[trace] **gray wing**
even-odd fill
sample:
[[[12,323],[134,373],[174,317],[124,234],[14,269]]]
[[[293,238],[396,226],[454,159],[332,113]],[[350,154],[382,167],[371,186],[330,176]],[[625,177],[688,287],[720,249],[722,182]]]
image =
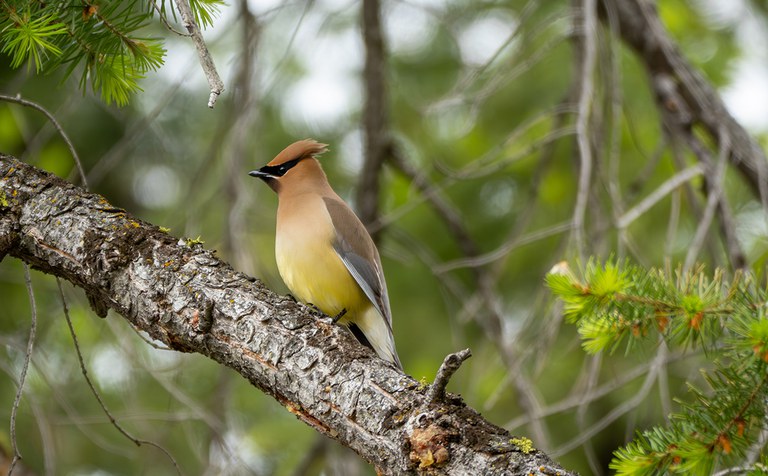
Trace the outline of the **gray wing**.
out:
[[[346,204],[338,199],[325,197],[324,200],[336,230],[336,238],[333,244],[335,250],[350,273],[379,313],[384,319],[391,333],[391,314],[387,290],[378,252],[370,236],[362,223]]]

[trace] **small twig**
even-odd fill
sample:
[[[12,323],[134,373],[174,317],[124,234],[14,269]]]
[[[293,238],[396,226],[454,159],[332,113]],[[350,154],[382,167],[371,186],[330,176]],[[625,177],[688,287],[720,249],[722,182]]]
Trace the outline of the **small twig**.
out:
[[[410,163],[406,159],[397,148],[393,147],[388,161],[411,182],[431,205],[434,211],[442,220],[450,231],[461,250],[465,255],[473,257],[479,254],[479,247],[469,233],[465,226],[466,222],[451,204],[439,194],[439,188],[430,184],[426,175],[421,173]]]
[[[623,229],[633,222],[662,199],[671,193],[683,184],[704,173],[704,167],[700,164],[695,164],[676,174],[663,183],[656,189],[642,200],[642,201],[619,217],[616,224],[617,228]]]
[[[720,139],[720,150],[717,164],[711,164],[705,167],[705,173],[709,186],[706,208],[697,228],[691,244],[688,250],[684,264],[684,269],[688,270],[692,268],[699,253],[703,246],[708,234],[708,230],[715,216],[722,193],[722,182],[724,178],[726,161],[731,147],[730,138],[725,128],[722,128]]]
[[[175,0],[178,9],[185,27],[190,34],[197,50],[201,65],[206,76],[211,91],[208,103],[208,108],[213,108],[219,95],[223,92],[224,86],[221,80],[209,51],[200,31],[196,23],[190,6],[188,0]]]
[[[293,47],[299,32],[315,2],[314,0],[309,0],[303,3],[304,7],[301,14],[298,19],[289,39],[280,58],[272,69],[274,73],[263,83],[267,85],[264,89],[262,94],[268,97],[271,93],[275,85],[278,84],[280,78],[283,78],[283,65],[292,57],[290,53],[293,51]],[[271,12],[266,11],[259,15],[259,21],[267,22],[262,19]],[[282,5],[284,6],[289,5],[288,1]]]
[[[576,108],[566,99],[552,108],[548,108],[521,122],[497,145],[491,148],[479,157],[458,169],[454,170],[451,166],[436,158],[434,162],[436,170],[442,174],[453,179],[462,180],[482,178],[492,175],[501,173],[513,163],[533,155],[541,148],[543,157],[547,155],[547,151],[555,141],[561,138],[574,136],[576,132],[575,127],[564,125],[566,119],[576,113]],[[526,139],[536,133],[536,129],[549,121],[553,121],[547,133],[532,140]],[[526,145],[512,152],[509,151],[512,145],[520,145],[527,141]]]
[[[693,116],[678,88],[678,83],[671,77],[664,75],[658,75],[654,80],[654,90],[665,108],[659,108],[666,131],[672,139],[680,139],[687,145],[699,162],[705,175],[705,184],[704,191],[709,198],[713,193],[718,195],[715,214],[731,265],[736,269],[742,269],[746,267],[747,261],[735,232],[735,222],[725,194],[721,190],[722,184],[718,185],[717,180],[722,180],[716,174],[722,160],[716,162],[709,149],[693,131],[691,124]],[[724,143],[731,144],[727,129],[720,129],[719,134],[719,142],[721,149]],[[677,156],[673,156],[678,163],[684,163]],[[688,195],[692,195],[690,186],[687,186]],[[703,215],[699,219],[700,224],[707,216]],[[731,152],[721,150],[720,157],[725,153]]]
[[[468,359],[472,355],[470,349],[465,349],[461,351],[447,355],[440,367],[433,383],[429,389],[427,400],[430,403],[436,403],[444,399],[446,387],[451,377],[460,367],[464,361]]]
[[[546,407],[537,416],[542,419],[561,414],[578,407],[585,401],[592,403],[609,394],[618,390],[638,378],[650,372],[656,364],[652,362],[646,362],[629,369],[623,374],[596,387],[588,393],[579,391],[573,392],[561,400]],[[511,431],[531,423],[533,416],[529,414],[523,414],[505,423],[501,426]],[[662,364],[666,366],[671,363],[677,362],[700,355],[701,351],[691,354],[675,354],[667,357]]]
[[[39,104],[28,100],[23,99],[18,95],[14,97],[0,94],[0,100],[18,104],[32,108],[44,114],[61,136],[67,145],[78,170],[84,188],[88,189],[88,185],[85,173],[78,155],[73,144],[66,133],[53,115],[49,111]]]
[[[165,389],[167,393],[184,407],[191,411],[190,416],[205,423],[215,436],[214,441],[219,445],[227,460],[231,462],[236,462],[244,467],[248,464],[241,458],[225,437],[223,432],[225,427],[224,416],[215,414],[215,410],[209,411],[192,396],[158,373],[157,369],[144,362],[135,352],[135,346],[129,344],[121,338],[122,334],[118,333],[116,324],[109,327],[117,339],[118,345],[131,361],[136,362],[141,366],[141,370],[150,376]],[[218,392],[224,386],[220,383],[216,385]],[[161,350],[173,350],[157,347]],[[131,326],[133,331],[137,330]]]
[[[537,230],[533,231],[521,236],[514,237],[493,251],[480,255],[465,258],[461,258],[443,263],[437,266],[434,271],[441,274],[457,269],[466,268],[477,268],[501,259],[515,249],[571,230],[574,223],[570,220]]]
[[[652,363],[649,371],[641,387],[634,396],[613,409],[590,427],[582,430],[571,440],[552,451],[552,453],[561,456],[568,453],[583,444],[625,414],[638,407],[641,403],[645,401],[651,389],[657,378],[659,370],[665,363],[667,359],[667,352],[666,347],[660,347]]]
[[[31,324],[25,357],[20,376],[18,387],[12,407],[10,422],[10,434],[13,453],[13,457],[7,473],[10,476],[13,472],[15,466],[22,458],[18,448],[16,437],[16,420],[18,409],[22,395],[25,380],[30,361],[35,339],[37,322],[37,310],[31,280],[29,265],[25,263],[24,266],[26,288],[29,296],[31,309]]]
[[[57,276],[56,280],[63,308],[66,321],[74,344],[82,375],[85,379],[87,384],[102,410],[116,429],[128,439],[132,441],[135,445],[139,447],[143,444],[157,448],[166,455],[173,465],[178,475],[182,475],[181,470],[178,464],[171,454],[164,448],[158,444],[151,441],[139,439],[134,437],[125,430],[117,421],[115,417],[111,414],[103,400],[93,384],[87,372],[77,338],[69,313],[68,307],[60,280]]]
[[[189,37],[193,36],[189,33],[186,33],[176,30],[169,22],[161,8],[158,6],[156,1],[152,0],[152,4],[154,9],[158,14],[161,21],[168,30],[180,36]]]
[[[169,351],[174,352],[174,350],[169,347],[162,345],[162,346],[157,344],[151,340],[143,336],[137,328],[133,326],[129,326],[130,329],[143,341],[148,345],[153,348],[157,350],[164,351]]]

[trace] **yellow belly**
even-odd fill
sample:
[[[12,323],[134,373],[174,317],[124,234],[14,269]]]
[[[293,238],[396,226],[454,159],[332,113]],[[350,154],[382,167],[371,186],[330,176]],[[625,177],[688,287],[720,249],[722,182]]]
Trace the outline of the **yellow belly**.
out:
[[[296,245],[283,241],[276,242],[276,255],[278,270],[287,287],[296,298],[306,303],[311,303],[329,316],[337,316],[343,309],[347,311],[341,321],[354,320],[355,316],[372,305],[338,256],[329,244],[311,243],[303,243]]]

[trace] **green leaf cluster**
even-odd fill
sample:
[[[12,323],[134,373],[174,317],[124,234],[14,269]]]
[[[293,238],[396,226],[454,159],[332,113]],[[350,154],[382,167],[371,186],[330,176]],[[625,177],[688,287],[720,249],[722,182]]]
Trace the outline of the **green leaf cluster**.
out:
[[[11,57],[11,66],[17,68],[26,62],[37,73],[64,69],[66,78],[77,70],[80,75],[80,85],[83,92],[89,84],[94,91],[99,91],[104,102],[127,105],[131,94],[141,90],[139,82],[148,72],[157,70],[163,63],[165,52],[162,39],[146,36],[144,32],[157,15],[165,16],[166,8],[164,1],[129,0],[125,1],[115,0],[73,2],[69,1],[31,2],[24,0],[0,0],[0,37],[1,51]],[[209,27],[223,0],[195,0],[190,3],[197,21]]]
[[[768,292],[758,287],[751,276],[739,273],[728,282],[720,269],[708,277],[702,267],[691,271],[662,269],[646,270],[628,263],[609,261],[603,264],[592,260],[577,273],[565,264],[559,265],[547,275],[547,285],[563,303],[566,318],[577,325],[584,349],[590,353],[615,350],[624,342],[628,353],[643,341],[657,342],[660,337],[672,348],[702,346],[714,369],[704,374],[708,389],[700,389],[689,384],[690,399],[679,399],[680,412],[672,415],[668,427],[657,427],[637,435],[636,439],[614,453],[611,468],[621,475],[680,474],[709,474],[719,465],[742,464],[747,449],[756,439],[766,416],[765,402],[768,395],[768,322],[765,315]]]

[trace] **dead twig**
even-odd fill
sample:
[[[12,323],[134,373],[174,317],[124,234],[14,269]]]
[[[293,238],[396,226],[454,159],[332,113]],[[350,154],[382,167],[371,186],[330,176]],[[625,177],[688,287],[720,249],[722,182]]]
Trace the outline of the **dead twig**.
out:
[[[461,351],[450,354],[446,356],[438,371],[434,381],[430,387],[427,399],[428,403],[437,403],[443,400],[445,396],[445,390],[448,383],[453,374],[458,370],[464,361],[471,357],[471,352],[468,348]]]
[[[175,0],[178,9],[185,27],[190,34],[197,50],[201,65],[206,76],[211,91],[208,102],[208,107],[213,108],[219,95],[223,92],[224,86],[217,71],[214,63],[201,32],[196,23],[190,6],[188,0]]]
[[[17,444],[16,435],[16,420],[25,380],[31,357],[36,334],[37,322],[37,310],[31,280],[29,265],[25,262],[24,267],[26,289],[30,300],[31,316],[31,324],[24,361],[19,378],[19,383],[12,407],[10,422],[10,433],[13,456],[7,475],[11,476],[16,465],[22,458]]]

